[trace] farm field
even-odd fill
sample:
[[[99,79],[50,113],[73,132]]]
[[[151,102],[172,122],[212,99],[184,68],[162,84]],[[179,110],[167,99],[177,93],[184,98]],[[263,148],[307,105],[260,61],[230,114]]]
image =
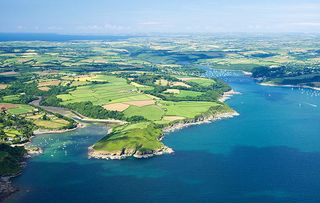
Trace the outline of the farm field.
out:
[[[125,116],[127,117],[138,116],[142,116],[148,120],[153,121],[161,120],[163,116],[165,113],[163,109],[160,106],[156,105],[150,105],[141,107],[135,106],[131,106],[127,109],[124,112]]]
[[[0,143],[5,142],[5,143],[16,144],[23,143],[29,140],[32,135],[34,130],[39,129],[48,129],[52,130],[65,129],[75,127],[75,122],[69,119],[63,117],[59,115],[55,115],[26,104],[0,103],[1,114],[0,125],[0,131],[2,134],[0,137]],[[9,123],[11,125],[5,125]]]
[[[6,89],[8,85],[6,84],[0,84],[0,90]]]
[[[4,102],[14,102],[18,100],[19,100],[20,96],[21,95],[6,95],[8,96],[3,96],[2,99]]]
[[[197,97],[203,94],[202,92],[191,91],[185,90],[180,90],[179,93],[174,93],[174,96],[183,98],[186,97]]]
[[[0,40],[0,203],[110,203],[199,203],[320,203],[320,0],[267,0],[263,1],[245,0],[172,0],[154,1],[148,0],[106,1],[66,0],[0,0],[1,15]]]
[[[21,104],[20,104],[0,103],[0,107],[3,108],[7,109],[7,110],[9,113],[17,115],[29,113],[33,111],[34,109],[35,108],[29,105]]]
[[[216,81],[205,78],[191,78],[193,77],[187,78],[183,78],[177,77],[183,81],[193,82],[194,83],[198,84],[202,86],[209,86],[215,83],[215,82]]]
[[[209,107],[215,107],[220,105],[222,105],[214,102],[175,102],[161,101],[160,104],[166,111],[165,115],[168,116],[179,116],[187,118],[193,118],[196,116],[206,112],[211,108]]]
[[[86,116],[96,118],[111,118],[129,121],[129,124],[124,127],[116,127],[116,132],[111,134],[106,138],[99,141],[95,144],[93,149],[107,149],[118,151],[125,146],[128,153],[134,152],[140,154],[142,149],[150,152],[159,150],[163,145],[158,139],[151,138],[146,142],[145,137],[153,135],[147,133],[140,137],[133,133],[139,133],[150,128],[151,132],[161,130],[163,126],[168,126],[177,122],[182,122],[196,118],[202,115],[219,113],[220,109],[226,108],[224,104],[216,102],[215,97],[204,95],[211,91],[215,94],[220,95],[225,91],[229,91],[229,87],[220,82],[216,88],[217,81],[196,76],[190,77],[181,76],[173,74],[164,74],[145,72],[137,72],[123,71],[110,74],[104,74],[100,72],[88,73],[90,74],[62,76],[60,85],[67,85],[69,80],[70,90],[63,94],[57,94],[54,105],[60,105],[67,108],[71,108]],[[43,120],[35,122],[35,124],[43,127],[49,123]],[[52,126],[59,127],[59,123],[53,123]],[[79,85],[72,85],[75,81]],[[130,138],[123,138],[126,134]]]
[[[34,109],[34,107],[28,105],[24,105],[20,104],[15,108],[12,108],[8,109],[8,112],[12,114],[18,114],[16,115],[22,114],[29,113],[33,111]]]
[[[51,118],[51,119],[47,121],[48,120],[36,120],[35,119],[34,124],[37,126],[42,129],[62,129],[68,125],[69,123],[68,121],[61,119],[55,118]]]
[[[245,71],[250,71],[257,81],[275,84],[294,84],[319,87],[319,44],[315,36],[311,36],[303,42],[289,36],[270,39],[266,37],[262,40],[249,36],[248,40],[235,37],[224,39],[219,37],[201,36],[192,39],[182,36],[177,38],[169,36],[151,36],[138,38],[134,37],[113,41],[95,40],[82,40],[70,42],[48,42],[40,41],[26,42],[22,41],[14,42],[0,42],[0,46],[4,48],[0,53],[0,102],[16,106],[7,110],[8,114],[14,114],[25,118],[38,128],[48,128],[57,129],[70,127],[70,121],[50,114],[44,115],[44,111],[34,112],[33,107],[27,107],[29,103],[38,99],[41,106],[63,107],[94,119],[111,119],[120,120],[127,123],[125,127],[116,128],[118,133],[131,134],[130,129],[136,132],[148,128],[162,131],[163,128],[207,118],[220,113],[233,112],[228,106],[218,101],[224,92],[232,90],[229,86],[220,80],[213,78],[206,78],[205,72],[209,68],[235,69]],[[161,141],[151,138],[153,144],[145,144],[151,154],[158,150],[150,146],[163,147]],[[128,146],[135,146],[127,150],[142,153],[138,146],[139,140],[136,136]],[[111,139],[115,134],[108,138],[107,146],[113,146]],[[108,149],[98,142],[101,149]],[[143,127],[138,128],[140,122]]]
[[[90,101],[96,105],[104,105],[112,103],[146,100],[150,99],[150,97],[144,94],[139,93],[136,87],[127,83],[124,79],[113,76],[99,75],[93,78],[89,78],[89,80],[101,81],[102,82],[108,82],[105,84],[94,84],[77,87],[76,90],[72,91],[67,94],[58,95],[58,98],[61,98],[63,100],[62,104],[65,104],[86,101]]]

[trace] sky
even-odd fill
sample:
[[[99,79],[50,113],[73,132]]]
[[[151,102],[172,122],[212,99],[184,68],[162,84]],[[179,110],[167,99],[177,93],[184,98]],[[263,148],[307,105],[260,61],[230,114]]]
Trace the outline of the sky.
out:
[[[316,33],[320,33],[320,0],[0,0],[0,32],[29,33],[86,34],[137,34],[160,33],[234,33],[238,32],[263,33],[300,32]]]

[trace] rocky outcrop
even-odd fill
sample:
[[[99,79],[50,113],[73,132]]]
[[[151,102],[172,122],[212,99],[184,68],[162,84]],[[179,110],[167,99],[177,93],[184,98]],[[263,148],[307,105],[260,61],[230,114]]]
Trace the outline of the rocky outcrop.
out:
[[[224,92],[224,93],[218,100],[218,101],[222,102],[226,102],[225,101],[230,99],[233,95],[241,94],[241,93],[236,91],[232,89],[233,90],[227,91],[229,92]]]
[[[18,190],[16,187],[12,186],[10,179],[12,177],[0,177],[0,202],[4,200],[4,199]]]
[[[141,152],[140,151],[136,152],[133,156],[136,158],[148,158],[154,156],[162,155],[165,154],[169,154],[174,153],[173,149],[170,148],[166,146],[163,146],[163,147],[157,150],[156,150]]]
[[[108,159],[112,160],[117,159],[124,159],[129,157],[142,158],[147,158],[159,155],[168,154],[170,154],[174,152],[172,149],[166,146],[164,146],[160,148],[159,149],[146,151],[142,151],[135,149],[122,149],[122,151],[113,152],[103,151],[94,150],[93,147],[89,147],[88,157],[91,158],[104,159]]]
[[[232,110],[233,111],[222,113],[214,114],[206,116],[201,116],[197,118],[193,119],[185,120],[178,122],[164,128],[163,131],[164,132],[166,133],[171,132],[187,127],[194,125],[198,125],[206,123],[209,123],[218,120],[230,118],[241,115],[237,112]]]
[[[28,146],[26,147],[25,147],[27,151],[27,158],[34,156],[35,156],[39,155],[43,153],[43,150],[39,147],[32,147]]]

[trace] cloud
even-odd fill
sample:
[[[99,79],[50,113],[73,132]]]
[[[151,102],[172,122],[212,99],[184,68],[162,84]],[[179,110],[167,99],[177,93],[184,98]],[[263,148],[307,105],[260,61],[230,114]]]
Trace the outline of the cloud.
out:
[[[163,25],[163,23],[162,22],[152,21],[148,21],[144,22],[140,22],[139,25],[148,26]]]
[[[75,29],[80,32],[89,33],[122,33],[129,32],[131,31],[131,27],[122,25],[112,24],[107,23],[105,24],[98,24],[80,25],[76,26],[76,28]]]
[[[48,25],[47,30],[52,31],[64,30],[62,29],[64,28],[57,26],[49,26]]]
[[[320,27],[320,22],[296,22],[294,23],[289,23],[292,25],[296,26],[311,27]]]

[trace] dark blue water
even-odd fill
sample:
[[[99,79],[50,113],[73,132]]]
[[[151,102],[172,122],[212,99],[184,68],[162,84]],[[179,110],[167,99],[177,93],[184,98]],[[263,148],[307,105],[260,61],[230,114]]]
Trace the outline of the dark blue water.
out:
[[[233,97],[228,103],[242,115],[238,117],[209,124],[194,126],[167,135],[164,142],[175,150],[175,154],[140,160],[107,161],[103,160],[88,160],[86,155],[87,147],[105,134],[106,127],[94,125],[71,133],[38,136],[34,140],[34,144],[42,146],[45,151],[44,155],[36,157],[30,160],[23,174],[13,181],[22,190],[5,202],[9,203],[23,202],[38,203],[75,202],[79,203],[102,202],[219,202],[227,203],[258,202],[320,202],[320,92],[304,89],[297,89],[274,87],[266,87],[257,85],[250,79],[236,72],[212,71],[207,76],[219,76],[228,82],[233,88],[242,93]]]
[[[72,35],[58,34],[46,33],[48,34],[42,33],[0,33],[0,41],[56,41],[60,42],[78,40],[102,40],[113,41],[122,40],[130,38],[130,36],[121,36],[101,35]]]

